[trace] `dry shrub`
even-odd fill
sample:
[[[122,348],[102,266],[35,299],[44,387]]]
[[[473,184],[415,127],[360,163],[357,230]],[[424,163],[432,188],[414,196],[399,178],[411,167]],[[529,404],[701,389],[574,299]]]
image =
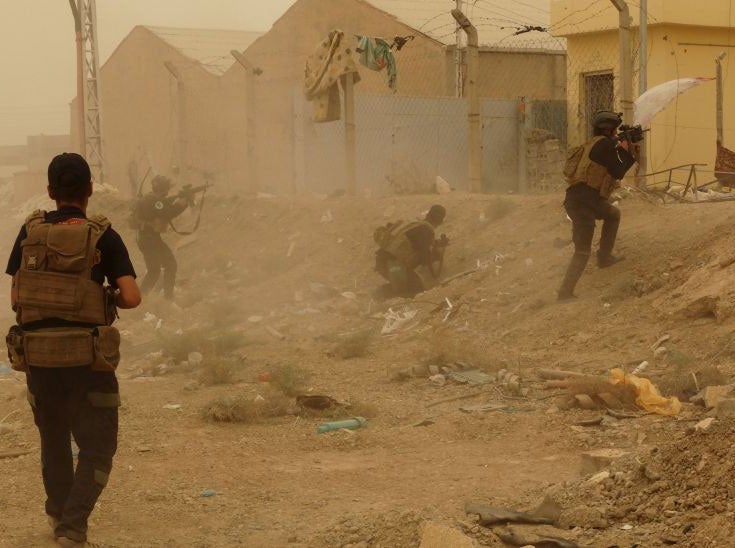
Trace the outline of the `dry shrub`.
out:
[[[250,423],[269,418],[284,416],[293,413],[293,405],[291,399],[281,394],[274,392],[269,392],[262,401],[242,395],[218,397],[206,404],[201,411],[202,417],[206,420],[214,422],[245,423]]]
[[[304,392],[306,384],[310,377],[309,373],[304,369],[293,365],[287,364],[276,367],[272,372],[271,386],[287,396],[294,397]]]
[[[343,336],[341,341],[337,343],[331,352],[331,354],[342,359],[348,359],[365,356],[374,337],[374,331],[371,329],[363,329]]]
[[[247,340],[241,332],[214,330],[207,328],[195,328],[179,334],[161,329],[156,331],[164,356],[171,357],[178,362],[187,360],[190,352],[199,352],[206,356],[214,355],[219,356],[226,355],[247,344]]]
[[[203,362],[199,377],[199,380],[202,385],[209,386],[215,385],[230,384],[236,382],[236,373],[242,363],[241,359],[232,357],[226,358],[221,358],[216,357],[212,358],[206,358]]]

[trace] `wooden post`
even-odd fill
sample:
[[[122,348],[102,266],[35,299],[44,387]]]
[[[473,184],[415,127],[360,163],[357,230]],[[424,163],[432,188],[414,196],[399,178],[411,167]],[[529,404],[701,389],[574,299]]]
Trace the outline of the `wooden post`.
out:
[[[344,90],[345,130],[347,168],[347,177],[346,190],[349,195],[356,195],[356,135],[355,112],[354,83],[354,73],[346,73],[343,78]]]
[[[633,124],[633,107],[634,101],[633,96],[631,30],[631,19],[629,9],[625,0],[611,0],[612,4],[619,10],[619,39],[621,94],[620,101],[623,112],[624,123]]]

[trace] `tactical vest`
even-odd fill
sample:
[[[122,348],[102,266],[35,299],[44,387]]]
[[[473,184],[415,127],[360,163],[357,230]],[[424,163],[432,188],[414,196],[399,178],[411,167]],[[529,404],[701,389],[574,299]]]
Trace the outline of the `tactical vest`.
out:
[[[15,279],[17,293],[16,312],[18,325],[12,327],[6,338],[11,365],[15,370],[24,371],[30,366],[45,367],[65,367],[88,366],[101,371],[114,371],[119,361],[120,333],[111,325],[116,318],[115,296],[92,279],[92,269],[100,258],[96,245],[111,223],[101,215],[87,219],[72,219],[56,224],[45,222],[45,211],[36,211],[25,222],[27,237],[21,242],[22,261]],[[47,328],[25,331],[24,326],[43,319],[61,319],[72,323],[70,327]],[[73,327],[74,323],[97,327]]]
[[[601,136],[595,136],[578,150],[579,158],[578,163],[572,174],[567,177],[567,181],[570,187],[581,182],[599,191],[601,197],[607,199],[618,186],[618,181],[608,173],[607,167],[595,162],[590,159],[590,153],[593,147],[600,141],[607,137]],[[573,150],[570,156],[570,161],[572,154],[576,153]]]
[[[422,226],[427,226],[434,234],[434,228],[428,221],[414,221],[409,223],[399,222],[389,228],[383,237],[382,242],[378,242],[381,248],[388,253],[406,265],[410,268],[416,267],[419,263],[412,241],[408,238],[407,233],[415,228]]]
[[[25,222],[27,236],[21,243],[22,259],[16,280],[18,296],[16,313],[18,324],[23,326],[36,321],[53,318],[71,322],[95,325],[111,325],[115,318],[108,305],[105,289],[92,279],[92,268],[100,259],[96,244],[111,224],[104,216],[96,216],[89,219],[70,219],[65,222],[54,224],[45,222],[45,211],[36,211]]]

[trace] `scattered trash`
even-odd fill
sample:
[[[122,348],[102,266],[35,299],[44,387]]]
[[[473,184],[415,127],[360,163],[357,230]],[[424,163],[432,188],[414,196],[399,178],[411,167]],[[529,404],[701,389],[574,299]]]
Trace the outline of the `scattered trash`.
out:
[[[520,376],[504,369],[501,369],[497,375],[497,382],[508,389],[512,394],[527,396],[528,390],[522,387]]]
[[[442,374],[436,374],[429,377],[429,380],[433,383],[439,386],[443,386],[445,385],[447,381],[446,377]]]
[[[348,291],[346,291],[339,294],[343,297],[350,300],[357,300],[357,296],[354,292]]]
[[[208,489],[203,489],[200,494],[201,497],[205,497],[207,498],[216,496],[217,492],[212,489],[206,488]]]
[[[367,426],[367,420],[362,417],[355,417],[351,419],[339,421],[325,422],[316,429],[318,434],[324,433],[342,429],[353,430],[359,429]]]
[[[649,365],[649,361],[642,361],[632,372],[633,375],[639,375],[644,372],[645,372]]]
[[[625,524],[621,526],[621,529],[624,530],[628,531],[633,529],[634,528],[633,525],[629,524]]]
[[[157,320],[157,316],[147,311],[144,315],[143,321],[149,323],[150,323]]]
[[[501,541],[507,545],[525,548],[580,548],[578,543],[558,537],[544,536],[539,536],[532,538],[522,537],[515,531],[511,530],[496,532],[495,533]]]
[[[259,382],[263,383],[267,383],[272,381],[273,377],[272,373],[270,372],[260,372],[257,377]]]
[[[495,381],[495,377],[484,372],[478,369],[472,369],[474,370],[462,371],[453,371],[448,374],[449,378],[457,382],[474,386],[488,384]]]
[[[435,424],[435,421],[432,419],[426,418],[428,419],[423,419],[423,420],[413,424],[412,426],[415,427],[422,427],[429,426]]]
[[[291,241],[288,248],[286,255],[287,258],[290,258],[292,255],[294,251],[296,246],[296,242],[295,241]]]
[[[467,503],[465,506],[465,514],[478,514],[480,525],[487,526],[506,524],[510,523],[533,524],[544,524],[549,525],[553,524],[553,520],[549,518],[536,516],[526,513],[504,508],[494,507],[473,503]]]
[[[665,416],[677,415],[681,409],[681,404],[677,397],[664,398],[659,392],[655,385],[649,380],[625,373],[622,369],[616,368],[611,371],[612,376],[610,380],[611,384],[622,384],[632,386],[635,390],[637,395],[636,404],[647,411]]]
[[[264,320],[263,316],[255,315],[248,317],[248,321],[251,323],[258,323]]]
[[[705,432],[711,427],[715,420],[715,417],[709,417],[699,422],[694,426],[694,430],[698,432]]]
[[[192,366],[200,366],[203,361],[203,356],[204,355],[199,352],[190,352],[187,359],[188,363]]]
[[[182,405],[180,404],[167,404],[163,406],[163,409],[170,410],[178,410],[182,408]]]
[[[449,194],[452,190],[451,185],[443,178],[437,175],[435,183],[435,189],[438,194]]]
[[[668,349],[663,346],[659,346],[654,352],[654,358],[656,359],[660,359],[664,357],[668,354]]]
[[[524,262],[526,267],[532,267],[534,263],[534,260],[531,258],[526,258]]]
[[[320,222],[323,223],[328,223],[333,221],[334,219],[333,215],[331,211],[332,210],[327,210],[322,216]]]
[[[407,310],[403,312],[396,312],[389,308],[388,312],[383,315],[386,321],[381,330],[381,334],[385,335],[394,333],[406,328],[407,324],[413,320],[417,314],[419,310]]]

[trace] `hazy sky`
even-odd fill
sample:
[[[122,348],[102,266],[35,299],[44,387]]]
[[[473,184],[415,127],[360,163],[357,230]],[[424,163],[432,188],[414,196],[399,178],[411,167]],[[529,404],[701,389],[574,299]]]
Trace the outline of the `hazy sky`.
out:
[[[68,0],[0,0],[0,144],[24,144],[26,135],[68,133],[70,116],[68,104],[76,93],[76,76],[74,24]],[[104,62],[117,45],[135,25],[267,31],[271,25],[295,0],[97,0],[98,35],[100,51],[100,63]]]

